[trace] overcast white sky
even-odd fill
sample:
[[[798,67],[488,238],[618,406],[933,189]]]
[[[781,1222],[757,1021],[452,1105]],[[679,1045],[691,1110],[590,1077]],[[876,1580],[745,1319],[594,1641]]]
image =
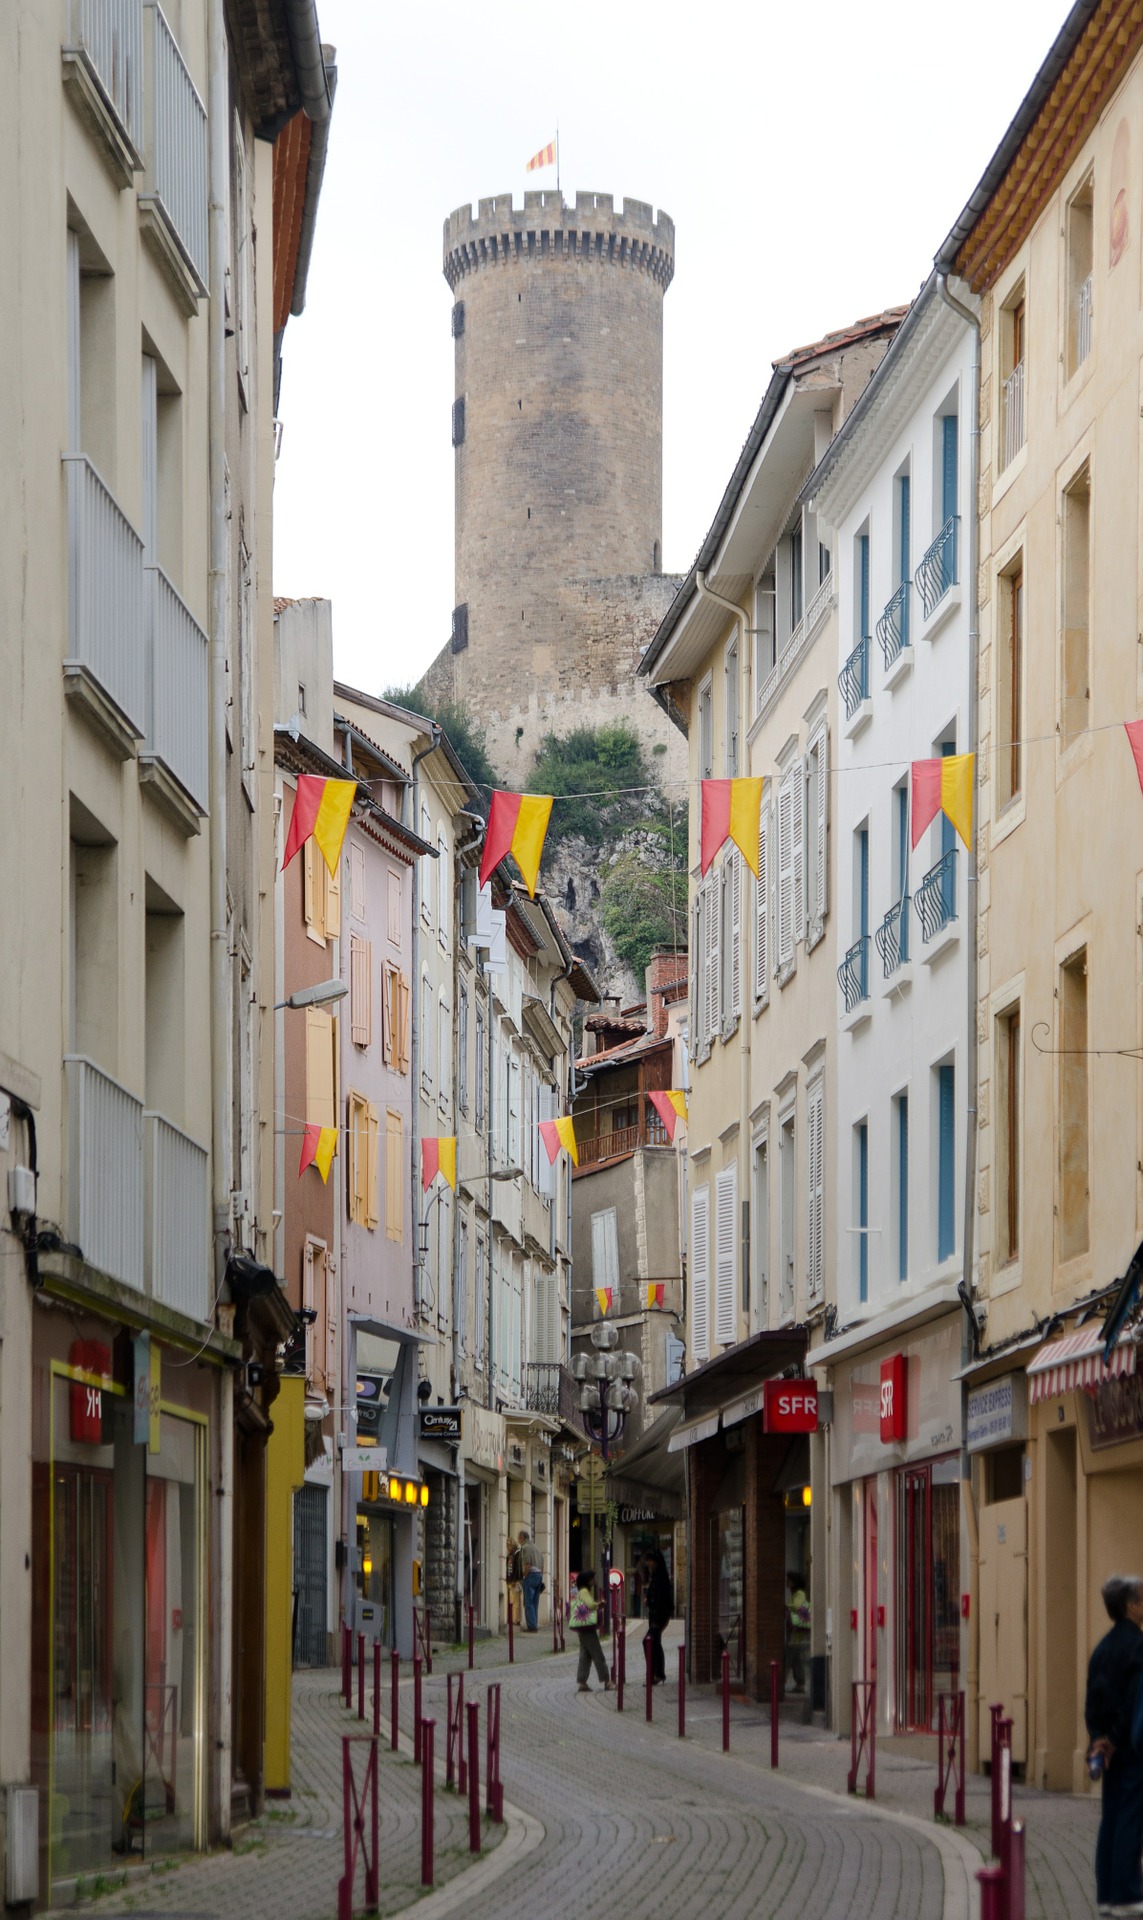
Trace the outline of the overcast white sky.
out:
[[[664,570],[686,571],[710,522],[776,359],[794,346],[913,295],[1016,110],[1066,14],[1066,0],[861,0],[817,0],[815,5],[654,5],[628,0],[551,8],[493,0],[398,6],[394,0],[317,0],[323,38],[338,47],[339,82],[305,313],[287,327],[281,412],[285,427],[275,495],[275,592],[332,598],[336,674],[368,690],[414,681],[448,637],[454,594],[450,412],[454,389],[449,292],[441,271],[443,220],[456,206],[510,190],[519,205],[526,185],[555,186],[553,173],[524,174],[527,159],[560,129],[560,186],[648,200],[676,221],[676,275],[665,301]]]

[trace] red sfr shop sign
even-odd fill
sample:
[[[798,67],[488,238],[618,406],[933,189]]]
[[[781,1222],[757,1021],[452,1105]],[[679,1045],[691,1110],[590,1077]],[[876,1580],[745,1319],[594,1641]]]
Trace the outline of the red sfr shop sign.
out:
[[[763,1430],[767,1433],[809,1433],[818,1431],[818,1386],[813,1380],[793,1379],[764,1381]]]
[[[899,1353],[880,1363],[880,1439],[884,1444],[907,1439],[906,1373],[906,1356]]]

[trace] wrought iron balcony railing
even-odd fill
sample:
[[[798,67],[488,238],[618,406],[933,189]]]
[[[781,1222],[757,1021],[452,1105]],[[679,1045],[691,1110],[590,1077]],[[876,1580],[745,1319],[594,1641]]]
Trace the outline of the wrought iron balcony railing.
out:
[[[843,996],[845,1012],[850,1013],[863,1001],[868,998],[868,965],[870,940],[868,935],[862,935],[848,950],[837,972],[838,981]]]
[[[876,633],[881,646],[886,669],[890,668],[901,652],[909,643],[909,597],[910,583],[906,580],[900,584],[890,599],[876,625]]]
[[[838,677],[838,684],[845,706],[847,720],[852,719],[861,704],[869,696],[869,636],[863,636],[846,661]]]
[[[1024,361],[1020,360],[1003,384],[1003,415],[1004,467],[1007,467],[1023,446],[1025,439],[1024,398]]]
[[[526,1410],[558,1418],[582,1431],[583,1423],[578,1408],[578,1387],[568,1367],[560,1362],[526,1362],[523,1367],[522,1398]]]
[[[914,577],[916,585],[921,596],[924,618],[928,619],[949,589],[957,580],[959,517],[954,515],[947,520],[921,560]]]
[[[948,924],[956,919],[957,848],[953,847],[948,850],[926,874],[914,897],[916,908],[921,924],[923,941],[927,943]]]
[[[882,962],[884,978],[888,979],[909,960],[909,913],[910,897],[907,893],[903,899],[897,902],[889,909],[875,935],[876,944]]]

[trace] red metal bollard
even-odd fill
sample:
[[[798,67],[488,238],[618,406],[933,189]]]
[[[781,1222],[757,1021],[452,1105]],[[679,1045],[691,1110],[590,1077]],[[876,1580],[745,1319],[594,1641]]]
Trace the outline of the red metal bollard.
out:
[[[474,1664],[474,1607],[470,1604],[467,1608],[468,1669],[472,1671]]]
[[[395,1647],[390,1653],[391,1673],[391,1751],[398,1751],[399,1731],[399,1674],[400,1656]]]
[[[615,1638],[616,1644],[616,1712],[623,1712],[626,1674],[626,1618],[617,1629]]]
[[[679,1646],[678,1653],[678,1738],[685,1738],[685,1700],[686,1678],[686,1649],[684,1644]]]
[[[422,1831],[421,1883],[425,1887],[433,1886],[434,1850],[434,1747],[435,1719],[429,1718],[422,1723],[421,1732],[422,1768],[422,1793],[421,1797]]]
[[[425,1670],[427,1674],[432,1675],[431,1619],[431,1613],[426,1603],[423,1611],[424,1623],[425,1658]]]
[[[486,1810],[490,1819],[499,1822],[503,1822],[503,1790],[500,1778],[500,1748],[501,1690],[499,1682],[488,1687],[487,1700]]]
[[[724,1753],[730,1749],[730,1651],[724,1647],[721,1658],[722,1698],[722,1746]]]
[[[421,1720],[422,1698],[422,1666],[419,1654],[414,1654],[413,1661],[414,1689],[414,1764],[421,1764]]]
[[[1007,1920],[1025,1920],[1025,1824],[1021,1821],[1015,1821],[1011,1824],[1008,1841],[1008,1911]]]
[[[779,1703],[781,1680],[781,1663],[773,1659],[770,1664],[770,1762],[772,1770],[777,1770],[779,1765]]]
[[[980,1888],[980,1920],[1006,1920],[1004,1909],[1007,1889],[1004,1875],[1000,1867],[986,1867],[978,1870],[976,1875]]]
[[[351,1704],[351,1631],[347,1623],[342,1622],[342,1696],[347,1709]]]
[[[365,1666],[364,1643],[364,1635],[359,1633],[357,1637],[358,1664],[358,1709],[357,1716],[359,1720],[364,1720],[365,1716],[364,1695]]]
[[[381,1647],[379,1639],[373,1643],[373,1734],[375,1738],[379,1736],[381,1713]]]
[[[366,1911],[377,1912],[379,1887],[378,1854],[378,1753],[376,1741],[360,1737],[342,1736],[343,1782],[343,1873],[338,1884],[338,1920],[352,1920],[354,1885],[358,1852],[364,1856]],[[368,1745],[369,1753],[359,1793],[353,1772],[352,1747]],[[369,1805],[368,1825],[372,1848],[367,1839],[366,1804],[367,1796]]]
[[[479,1775],[479,1748],[478,1703],[470,1701],[467,1705],[469,1825],[469,1851],[478,1855],[481,1851],[480,1798]]]
[[[512,1610],[511,1599],[509,1599],[507,1618],[508,1640],[508,1656],[509,1664],[514,1663],[514,1624]]]

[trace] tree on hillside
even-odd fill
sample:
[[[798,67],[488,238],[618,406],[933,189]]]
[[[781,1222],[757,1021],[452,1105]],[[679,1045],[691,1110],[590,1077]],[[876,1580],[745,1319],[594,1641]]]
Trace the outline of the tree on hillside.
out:
[[[483,790],[476,804],[479,811],[487,812],[488,791],[498,784],[497,775],[488,756],[478,723],[464,703],[436,702],[426,699],[416,687],[384,689],[382,698],[433,720],[441,727],[470,780]]]
[[[579,727],[561,738],[549,733],[542,741],[526,783],[528,792],[551,794],[556,797],[547,836],[548,851],[565,839],[580,836],[597,848],[611,845],[626,832],[661,813],[662,803],[638,736],[626,726]]]

